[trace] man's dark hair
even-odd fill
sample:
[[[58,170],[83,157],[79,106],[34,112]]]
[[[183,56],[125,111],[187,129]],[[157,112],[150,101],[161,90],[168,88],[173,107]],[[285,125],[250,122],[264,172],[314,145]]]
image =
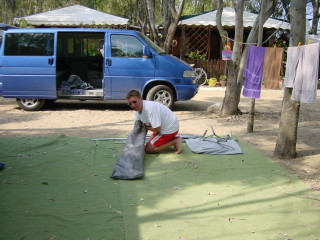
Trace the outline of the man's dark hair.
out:
[[[132,97],[134,97],[141,98],[141,94],[140,91],[136,90],[130,90],[127,94],[126,98],[127,100]]]

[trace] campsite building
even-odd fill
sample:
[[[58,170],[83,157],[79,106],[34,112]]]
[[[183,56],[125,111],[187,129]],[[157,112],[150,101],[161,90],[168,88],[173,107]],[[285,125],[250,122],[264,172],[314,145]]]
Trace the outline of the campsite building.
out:
[[[207,59],[221,59],[221,50],[225,47],[221,45],[221,39],[217,27],[216,16],[217,10],[209,12],[192,16],[183,16],[180,21],[175,36],[177,43],[173,48],[173,54],[181,58],[185,57],[191,52],[198,51],[207,55]],[[229,7],[223,8],[222,17],[222,25],[228,33],[228,37],[232,39],[234,38],[235,28],[235,10]],[[291,29],[289,23],[270,18],[264,23],[264,40],[266,39],[278,29],[285,30]],[[244,31],[244,41],[245,41],[258,15],[244,11],[243,19]]]

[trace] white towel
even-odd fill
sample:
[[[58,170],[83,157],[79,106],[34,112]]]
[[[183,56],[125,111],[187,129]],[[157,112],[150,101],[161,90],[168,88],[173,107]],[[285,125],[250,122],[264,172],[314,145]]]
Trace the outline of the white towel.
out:
[[[291,99],[295,101],[299,101],[303,103],[316,103],[317,91],[318,76],[319,66],[319,61],[320,47],[318,42],[313,44],[305,45],[300,47],[301,52],[294,82],[292,95]]]
[[[287,59],[285,75],[284,83],[285,87],[289,88],[293,88],[298,64],[300,57],[302,51],[301,50],[303,46],[299,46],[301,47],[288,47],[287,54]]]

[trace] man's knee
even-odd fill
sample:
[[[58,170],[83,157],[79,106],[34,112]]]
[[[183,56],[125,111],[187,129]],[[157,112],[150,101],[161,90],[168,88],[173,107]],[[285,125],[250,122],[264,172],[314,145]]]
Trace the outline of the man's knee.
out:
[[[145,149],[144,147],[146,153],[155,153],[154,149],[155,151],[155,146],[149,142],[145,145]]]

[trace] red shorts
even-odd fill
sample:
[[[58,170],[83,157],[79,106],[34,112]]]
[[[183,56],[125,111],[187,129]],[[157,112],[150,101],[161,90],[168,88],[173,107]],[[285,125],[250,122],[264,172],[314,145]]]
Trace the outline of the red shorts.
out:
[[[159,132],[155,133],[152,134],[150,139],[149,142],[155,146],[157,147],[162,145],[168,142],[174,138],[175,138],[175,137],[178,133],[178,131],[174,132],[176,133],[168,134],[160,134]]]

